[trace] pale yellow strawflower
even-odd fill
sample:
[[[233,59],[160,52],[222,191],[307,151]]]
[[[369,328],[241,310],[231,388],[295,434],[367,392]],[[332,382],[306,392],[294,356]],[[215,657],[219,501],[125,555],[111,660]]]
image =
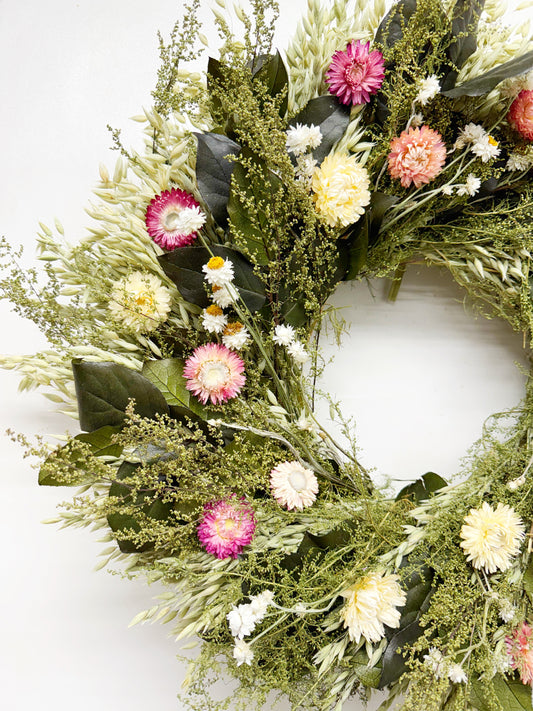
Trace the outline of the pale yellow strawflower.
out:
[[[111,297],[109,304],[109,309],[117,321],[121,322],[123,326],[132,331],[139,333],[145,333],[153,330],[166,320],[171,309],[171,293],[158,277],[152,274],[136,271],[112,284]]]
[[[406,595],[400,587],[397,575],[388,575],[383,573],[373,572],[363,577],[341,594],[347,600],[341,612],[341,617],[348,632],[350,639],[358,643],[362,637],[371,642],[377,642],[385,636],[384,624],[391,628],[399,628],[401,613],[397,608],[402,607],[406,601]]]
[[[364,212],[364,208],[370,203],[369,178],[366,169],[358,164],[355,156],[347,156],[340,154],[333,154],[327,156],[315,171],[312,178],[312,187],[316,210],[319,214],[330,227],[345,227],[357,221]]]
[[[462,540],[461,546],[464,550],[467,559],[475,568],[482,569],[489,573],[493,573],[498,570],[505,571],[511,566],[513,557],[518,554],[525,535],[525,528],[520,518],[512,508],[501,503],[494,509],[485,501],[480,508],[470,510],[461,529],[460,536]]]

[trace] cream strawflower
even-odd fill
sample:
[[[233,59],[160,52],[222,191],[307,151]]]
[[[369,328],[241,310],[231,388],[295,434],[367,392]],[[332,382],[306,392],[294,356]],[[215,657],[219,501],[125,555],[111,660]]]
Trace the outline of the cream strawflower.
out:
[[[419,82],[419,90],[417,95],[415,98],[415,103],[419,103],[425,105],[439,93],[440,89],[440,82],[436,75],[431,75]]]
[[[512,508],[501,503],[494,509],[485,501],[480,508],[470,510],[461,529],[460,536],[463,539],[461,545],[469,562],[477,569],[483,569],[489,573],[493,573],[497,570],[505,571],[511,566],[513,557],[519,553],[521,544],[525,535],[525,529],[521,520]]]
[[[171,291],[163,285],[162,281],[153,274],[137,271],[113,283],[109,308],[115,318],[128,328],[138,333],[152,331],[165,321],[170,311],[171,305]]]
[[[202,268],[205,274],[205,279],[212,285],[221,287],[226,286],[232,282],[234,277],[233,265],[230,260],[225,260],[221,257],[217,256],[211,258]]]
[[[338,154],[327,155],[320,167],[316,169],[312,179],[312,188],[314,195],[316,210],[330,227],[345,227],[359,220],[360,216],[364,214],[364,208],[370,203],[369,178],[366,169],[358,164],[355,157]]]
[[[363,577],[341,594],[347,600],[341,612],[341,617],[348,632],[350,639],[358,643],[362,637],[371,642],[377,642],[385,636],[385,625],[392,628],[399,627],[401,614],[397,608],[402,607],[406,601],[406,595],[400,587],[398,575],[389,575],[382,573],[374,572]]]
[[[319,489],[318,481],[314,473],[310,470],[305,468],[296,461],[282,463],[276,466],[270,473],[270,480],[272,495],[280,505],[285,506],[288,510],[297,509],[301,510],[313,504]]]
[[[250,666],[254,657],[254,654],[249,644],[241,639],[237,639],[233,651],[233,656],[237,663],[237,667],[244,663]]]

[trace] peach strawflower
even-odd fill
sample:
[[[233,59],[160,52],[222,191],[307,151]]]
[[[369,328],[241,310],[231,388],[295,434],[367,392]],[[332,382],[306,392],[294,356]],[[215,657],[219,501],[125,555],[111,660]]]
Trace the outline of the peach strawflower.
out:
[[[191,356],[186,360],[183,375],[187,379],[186,388],[194,394],[205,405],[209,399],[214,405],[219,404],[237,396],[244,384],[246,379],[244,372],[244,363],[239,356],[224,345],[211,343],[196,348]]]
[[[525,621],[519,628],[515,629],[512,636],[505,639],[508,654],[511,658],[511,668],[518,670],[522,683],[533,686],[533,642],[532,638],[533,630]]]
[[[441,171],[445,163],[446,157],[446,147],[440,134],[426,125],[419,128],[410,128],[391,141],[391,151],[388,157],[388,165],[391,176],[400,180],[403,187],[409,187],[412,183],[418,188],[434,179]]]
[[[511,105],[507,117],[509,121],[522,137],[529,141],[533,141],[533,90],[523,90],[518,95]]]
[[[330,94],[336,95],[343,104],[352,104],[356,105],[369,102],[372,94],[376,93],[382,85],[385,74],[383,56],[381,52],[377,50],[369,51],[370,42],[364,43],[359,40],[349,42],[345,51],[335,51],[331,63],[326,73],[326,80]]]
[[[285,507],[289,510],[297,509],[302,510],[307,507],[312,505],[316,499],[319,488],[317,477],[311,470],[304,467],[297,461],[286,462],[279,464],[271,470],[270,477],[270,482],[272,495],[280,505]]]

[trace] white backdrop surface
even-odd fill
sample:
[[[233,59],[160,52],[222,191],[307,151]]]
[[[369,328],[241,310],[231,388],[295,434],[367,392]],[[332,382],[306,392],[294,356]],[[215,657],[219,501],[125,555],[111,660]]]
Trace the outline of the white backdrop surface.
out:
[[[168,33],[183,4],[172,0],[158,0],[150,5],[140,0],[49,0],[45,3],[0,0],[0,63],[2,159],[0,230],[13,244],[24,244],[30,256],[39,219],[48,224],[59,216],[70,241],[78,240],[90,220],[83,211],[97,178],[100,160],[112,168],[115,159],[106,123],[123,129],[125,144],[141,145],[138,125],[127,120],[149,104],[158,64],[156,31]],[[179,711],[184,707],[176,697],[186,668],[173,657],[179,650],[162,626],[126,627],[136,613],[150,606],[153,589],[93,570],[101,546],[87,530],[60,531],[39,522],[54,515],[56,503],[70,496],[69,490],[38,488],[34,471],[17,446],[2,434],[0,440],[1,537],[3,552],[0,574],[0,604],[3,614],[0,648],[0,685],[3,709],[27,711],[36,707],[58,711],[142,711]],[[378,478],[413,479],[430,469],[449,477],[460,469],[460,459],[479,434],[486,416],[516,404],[522,396],[526,363],[520,338],[503,323],[475,318],[463,304],[463,295],[446,274],[421,267],[410,267],[395,305],[385,302],[385,283],[342,285],[332,300],[352,327],[340,350],[330,343],[323,352],[329,363],[321,385],[343,404],[344,411],[355,418],[363,464],[375,468]],[[38,393],[17,394],[17,375],[0,370],[0,433],[9,427],[29,435],[76,432],[76,423],[51,411],[51,405]],[[45,346],[42,336],[0,302],[0,353],[33,352]],[[278,45],[284,47],[305,4],[303,0],[283,4]],[[346,705],[347,711],[359,711],[361,705],[355,700]],[[208,8],[202,9],[208,26],[212,25]]]

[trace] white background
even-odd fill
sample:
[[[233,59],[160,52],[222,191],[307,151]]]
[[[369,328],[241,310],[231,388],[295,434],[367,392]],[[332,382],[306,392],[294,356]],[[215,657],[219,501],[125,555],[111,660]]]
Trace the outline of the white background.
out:
[[[149,104],[158,64],[156,30],[168,33],[179,11],[180,1],[158,0],[150,5],[144,0],[48,0],[44,3],[15,0],[0,0],[1,174],[1,231],[13,244],[24,244],[31,256],[38,223],[60,218],[71,242],[82,236],[89,220],[83,211],[97,178],[99,160],[112,167],[116,154],[111,153],[107,123],[124,129],[126,143],[140,145],[139,128],[127,120]],[[101,546],[88,531],[60,531],[39,522],[54,515],[56,504],[70,495],[68,490],[38,488],[34,471],[17,446],[0,434],[1,541],[4,548],[0,570],[0,683],[2,707],[11,711],[46,710],[178,711],[182,707],[176,696],[185,667],[174,659],[178,647],[160,626],[126,627],[136,613],[150,606],[153,589],[93,570]],[[336,355],[323,384],[356,420],[363,462],[381,477],[412,479],[430,469],[448,477],[459,470],[461,457],[480,433],[482,422],[491,413],[515,405],[522,395],[524,378],[516,363],[525,365],[520,338],[503,323],[476,319],[462,306],[463,295],[447,275],[420,267],[410,268],[395,305],[384,300],[385,284],[343,286],[334,298],[352,327],[340,353],[330,346],[325,357]],[[17,395],[17,378],[13,373],[0,371],[0,433],[9,427],[28,434],[74,432],[76,423],[51,412],[51,405],[37,393]],[[0,304],[0,353],[33,352],[45,346],[39,333]],[[305,3],[293,0],[285,10],[278,45],[284,46]],[[354,700],[345,708],[355,711],[362,707]]]

